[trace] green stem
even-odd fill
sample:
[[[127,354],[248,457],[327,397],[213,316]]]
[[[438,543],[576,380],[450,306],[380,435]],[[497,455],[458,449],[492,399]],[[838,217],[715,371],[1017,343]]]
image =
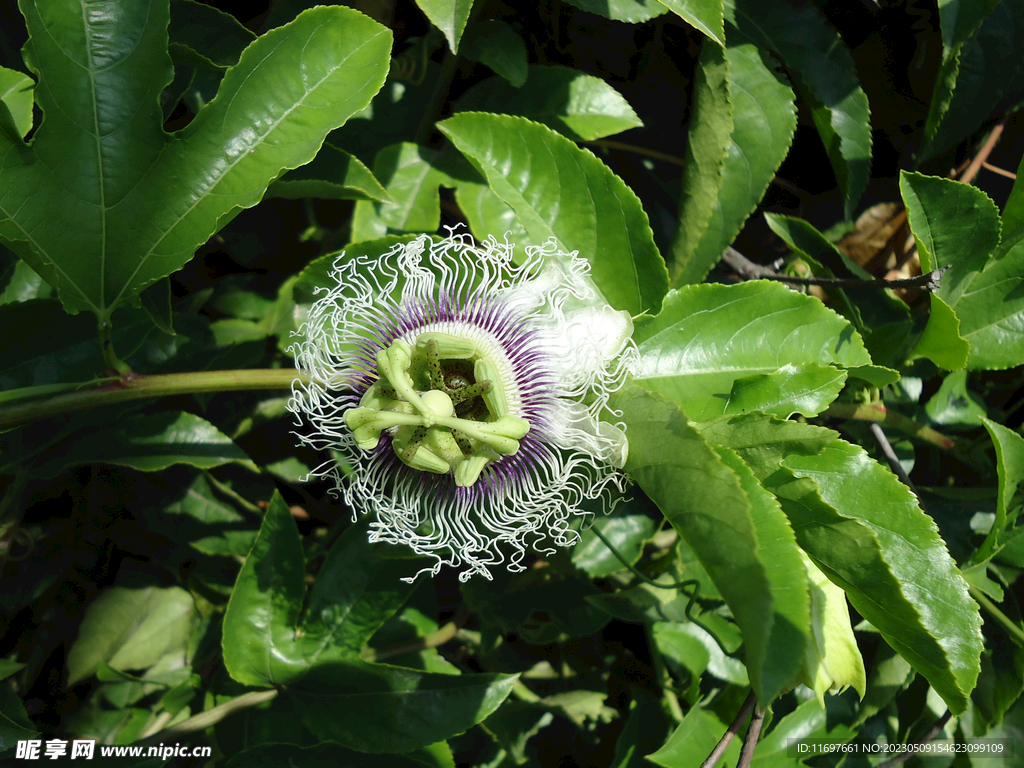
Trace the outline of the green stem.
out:
[[[55,416],[74,411],[146,398],[193,393],[250,390],[288,389],[296,379],[304,383],[307,377],[290,369],[252,369],[245,370],[208,371],[147,376],[129,373],[114,381],[83,385],[83,390],[42,400],[36,400],[0,409],[0,430],[38,419]]]
[[[833,402],[820,416],[826,418],[846,419],[877,422],[886,427],[896,429],[910,436],[923,440],[948,451],[957,447],[953,440],[931,428],[893,410],[889,410],[881,403],[870,404],[847,402]]]
[[[260,705],[275,698],[279,692],[276,688],[270,690],[249,692],[189,718],[134,743],[138,745],[145,745],[171,741],[178,736],[203,730],[219,722],[229,715],[236,711]]]
[[[677,589],[684,590],[689,587],[697,587],[699,592],[699,581],[694,579],[685,581],[668,583],[668,584],[656,582],[641,572],[628,562],[625,558],[609,540],[605,537],[596,524],[590,530],[600,539],[611,552],[632,574],[651,586],[663,589]]]
[[[983,593],[978,589],[972,585],[968,585],[969,591],[972,596],[1013,638],[1018,645],[1024,646],[1024,630],[1007,616]]]
[[[98,331],[99,341],[104,359],[110,369],[124,376],[131,374],[131,368],[117,357],[113,347],[112,334],[112,323],[107,319],[100,318],[98,325]]]

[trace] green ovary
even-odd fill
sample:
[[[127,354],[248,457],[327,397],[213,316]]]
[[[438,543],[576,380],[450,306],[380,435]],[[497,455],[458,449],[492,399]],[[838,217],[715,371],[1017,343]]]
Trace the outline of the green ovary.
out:
[[[382,431],[391,430],[392,447],[403,462],[414,469],[439,474],[453,474],[458,486],[469,486],[476,482],[487,464],[518,452],[520,439],[530,430],[526,420],[510,414],[496,365],[484,356],[472,342],[442,333],[426,333],[418,336],[414,346],[399,340],[377,354],[379,380],[366,391],[358,406],[345,412],[344,419],[361,450],[374,450],[379,443]]]

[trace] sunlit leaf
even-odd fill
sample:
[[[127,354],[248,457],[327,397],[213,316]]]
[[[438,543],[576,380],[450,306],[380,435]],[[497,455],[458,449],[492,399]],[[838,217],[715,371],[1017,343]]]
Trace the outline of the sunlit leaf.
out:
[[[749,44],[738,44],[726,49],[733,126],[723,165],[721,182],[707,226],[675,283],[680,284],[701,282],[713,265],[717,263],[726,247],[732,242],[746,219],[755,209],[790,148],[796,128],[795,96],[771,55]]]
[[[725,459],[708,446],[674,403],[631,384],[612,397],[612,405],[621,412],[630,434],[630,455],[625,468],[688,542],[726,600],[743,634],[749,676],[761,702],[767,703],[789,684],[802,663],[805,639],[810,627],[806,590],[791,588],[806,579],[787,520],[736,456]]]
[[[656,2],[648,2],[644,0],[567,0],[569,4],[589,12],[598,14],[612,20],[633,23],[642,23],[667,12],[669,6]]]
[[[107,4],[102,14],[83,14],[77,2],[63,0],[58,5],[27,2],[23,7],[30,35],[25,54],[41,81],[37,94],[45,119],[28,150],[7,139],[0,142],[8,191],[0,215],[0,237],[56,288],[67,311],[91,310],[106,321],[115,307],[185,264],[201,244],[243,208],[257,204],[269,183],[285,169],[298,167],[313,158],[327,133],[367,104],[383,83],[390,49],[390,32],[353,10],[337,7],[312,8],[287,26],[270,31],[252,44],[224,77],[216,98],[201,110],[186,129],[170,137],[163,132],[158,96],[170,77],[167,43],[168,4],[121,1]],[[44,225],[56,217],[65,223],[61,228]]]
[[[658,311],[667,286],[667,271],[655,244],[647,216],[635,194],[595,156],[546,127],[521,118],[480,113],[459,113],[437,126],[476,167],[501,199],[514,209],[534,244],[542,244],[553,236],[564,251],[577,251],[590,262],[595,283],[612,306],[635,313]]]
[[[960,320],[959,335],[971,345],[966,365],[970,369],[1009,368],[1024,362],[1024,297],[1020,289],[1024,276],[1024,242],[1018,231],[1007,241],[1000,243],[998,211],[990,198],[974,187],[946,179],[903,173],[901,177],[901,190],[907,206],[910,223],[921,254],[922,268],[926,270],[952,265],[943,275],[937,295],[945,301]]]
[[[198,619],[192,595],[178,587],[160,588],[156,587],[132,588],[114,586],[103,590],[88,608],[79,630],[78,637],[68,653],[68,681],[71,686],[93,674],[101,661],[118,670],[146,670],[168,653],[178,653],[183,660],[189,637]]]
[[[0,128],[6,132],[11,141],[17,142],[25,136],[32,127],[32,111],[34,100],[34,81],[28,76],[14,70],[0,67],[0,124]],[[3,114],[5,108],[7,113]]]
[[[287,199],[298,199],[307,198],[369,200],[381,202],[390,200],[388,194],[366,166],[354,156],[329,144],[324,144],[313,160],[302,167],[287,172],[271,184],[267,191],[267,197],[279,197]]]
[[[761,417],[725,418],[704,426],[704,435],[713,444],[723,441],[741,454],[767,488],[779,498],[802,548],[834,583],[843,588],[853,606],[926,678],[954,712],[963,711],[978,674],[981,642],[979,611],[937,531],[934,521],[922,512],[908,489],[857,447],[836,439],[812,453],[799,443],[798,435],[805,431],[810,437],[827,431],[797,424],[768,421]]]
[[[734,113],[729,76],[731,61],[720,46],[703,45],[695,76],[679,206],[679,225],[673,238],[671,249],[672,284],[700,282],[710,266],[694,264],[693,254],[707,228],[723,182],[724,165],[734,126]]]
[[[778,56],[793,79],[796,90],[808,106],[842,191],[848,218],[867,183],[870,172],[872,143],[869,105],[846,45],[815,4],[790,0],[780,3],[767,4],[757,0],[725,0],[724,7],[728,39],[741,38]]]
[[[645,515],[625,515],[596,520],[594,524],[628,562],[635,564],[642,552],[644,542],[654,534],[655,521]],[[587,529],[581,533],[582,538],[573,550],[572,559],[574,564],[593,578],[605,576],[625,569],[624,565],[594,533],[592,529]]]
[[[541,123],[576,140],[590,141],[641,126],[641,121],[627,101],[611,86],[599,78],[562,66],[530,65],[526,82],[521,88],[515,88],[501,78],[490,78],[470,88],[454,105],[454,112],[477,111],[516,115]]]
[[[847,374],[830,365],[856,366],[871,363],[860,337],[845,320],[813,298],[793,291],[777,283],[757,281],[731,286],[712,284],[688,286],[668,294],[662,313],[634,333],[642,358],[635,377],[639,384],[668,396],[682,407],[688,417],[698,422],[721,414],[760,410],[786,417],[797,411],[812,416],[824,409],[839,393]]]

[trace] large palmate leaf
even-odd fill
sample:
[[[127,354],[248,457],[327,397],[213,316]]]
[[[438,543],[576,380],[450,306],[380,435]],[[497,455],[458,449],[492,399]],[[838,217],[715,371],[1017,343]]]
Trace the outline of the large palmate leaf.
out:
[[[760,0],[725,0],[724,7],[728,38],[747,41],[778,56],[793,79],[796,90],[810,108],[811,116],[820,135],[844,197],[848,217],[866,185],[870,174],[872,140],[868,99],[859,83],[853,61],[845,44],[814,3],[789,0],[779,3],[765,3]]]
[[[661,315],[636,329],[634,336],[642,357],[635,377],[646,388],[660,392],[678,403],[692,420],[699,421],[723,414],[760,410],[787,417],[796,411],[809,416],[818,414],[838,395],[848,375],[840,368],[871,364],[861,339],[847,321],[812,297],[797,293],[777,283],[759,281],[730,286],[711,284],[687,286],[669,294]]]
[[[38,77],[37,100],[45,118],[29,147],[0,136],[0,156],[5,182],[0,201],[0,237],[56,288],[67,311],[91,310],[106,322],[114,308],[185,264],[201,244],[243,208],[257,204],[269,184],[286,169],[298,167],[313,158],[327,133],[366,105],[381,86],[387,71],[391,40],[389,31],[357,12],[342,7],[315,8],[253,42],[225,75],[216,98],[203,108],[187,128],[173,135],[164,134],[158,98],[171,73],[167,50],[168,0],[109,2],[101,13],[79,0],[40,3],[30,0],[22,4],[30,36],[25,52],[28,64]]]
[[[414,587],[401,579],[420,570],[416,559],[383,559],[368,541],[366,525],[354,525],[331,548],[308,598],[304,618],[299,622],[305,588],[305,566],[298,530],[284,501],[275,493],[256,540],[238,576],[223,620],[223,660],[230,675],[240,683],[264,687],[288,685],[290,702],[313,731],[360,751],[410,751],[447,738],[482,720],[509,694],[515,675],[457,675],[429,673],[360,661],[359,654],[369,637],[405,602]]]
[[[743,634],[748,674],[762,704],[767,704],[790,684],[801,666],[810,625],[806,579],[792,531],[777,505],[759,485],[741,460],[724,449],[720,456],[703,439],[674,403],[630,383],[612,398],[612,406],[621,411],[630,435],[630,455],[625,468],[693,549],[730,608]]]
[[[796,129],[795,94],[769,53],[749,44],[731,44],[726,50],[733,125],[721,174],[721,181],[707,225],[699,241],[674,280],[675,284],[699,283],[719,260],[724,250],[733,240],[748,216],[754,211],[788,151]]]
[[[851,604],[884,636],[885,640],[924,675],[954,713],[963,712],[978,674],[981,648],[980,619],[977,609],[931,518],[922,512],[912,494],[895,476],[868,457],[861,448],[836,439],[826,442],[832,431],[758,415],[726,417],[701,425],[704,438],[713,445],[728,445],[739,453],[763,483],[780,501],[793,526],[799,545],[831,580],[846,591]]]
[[[931,270],[950,265],[936,294],[959,318],[959,329],[946,320],[944,336],[948,345],[961,338],[971,344],[966,363],[969,369],[1009,368],[1024,362],[1024,298],[1020,287],[1024,277],[1024,241],[1019,230],[1001,244],[998,211],[991,199],[974,187],[950,180],[905,173],[901,176],[901,188],[924,270]]]
[[[667,271],[653,239],[648,217],[635,193],[593,154],[546,127],[519,117],[478,113],[460,113],[437,126],[486,179],[493,191],[514,210],[535,245],[554,237],[563,251],[578,251],[591,263],[593,280],[611,305],[634,314],[658,311],[667,288]]]

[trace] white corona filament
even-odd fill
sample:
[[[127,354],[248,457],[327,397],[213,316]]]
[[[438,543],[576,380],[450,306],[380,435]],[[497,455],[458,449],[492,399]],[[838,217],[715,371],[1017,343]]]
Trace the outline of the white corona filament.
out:
[[[342,255],[334,262],[333,287],[321,288],[293,347],[297,368],[309,378],[309,384],[294,383],[289,408],[304,428],[297,436],[306,445],[335,454],[312,474],[330,479],[354,515],[372,514],[370,540],[405,545],[436,562],[423,571],[436,575],[443,564],[458,568],[463,581],[476,574],[491,579],[489,568],[509,560],[509,570],[519,571],[528,546],[550,555],[552,546],[569,546],[579,539],[569,522],[589,499],[610,499],[627,484],[621,470],[629,453],[625,430],[608,407],[609,395],[621,386],[637,361],[630,316],[602,303],[589,278],[589,264],[575,254],[560,252],[554,240],[528,248],[521,264],[513,263],[513,245],[490,238],[477,245],[464,233],[453,232],[443,240],[422,236],[376,257]],[[389,443],[399,427],[383,431],[379,446],[360,449],[344,417],[378,380],[377,354],[400,341],[412,346],[424,332],[468,341],[490,365],[509,414],[530,423],[516,453],[492,457],[471,485],[457,485],[453,474],[419,471],[401,461]]]

